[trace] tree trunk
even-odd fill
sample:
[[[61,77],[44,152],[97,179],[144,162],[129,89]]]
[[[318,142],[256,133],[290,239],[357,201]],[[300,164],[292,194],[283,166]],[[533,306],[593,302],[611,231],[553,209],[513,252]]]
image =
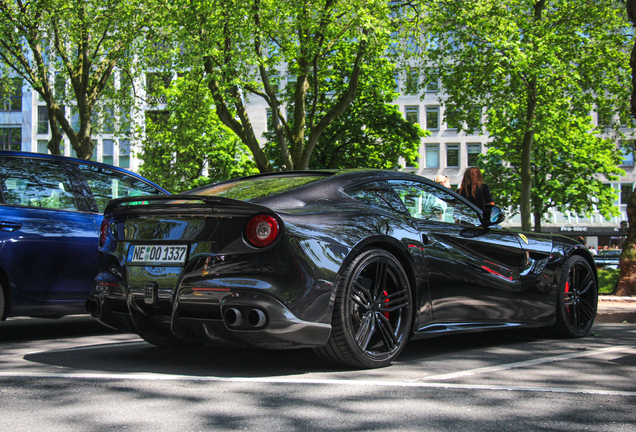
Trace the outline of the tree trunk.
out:
[[[527,100],[526,123],[526,130],[523,137],[522,148],[520,176],[521,180],[520,209],[522,228],[523,231],[531,231],[531,210],[532,188],[532,150],[534,134],[534,121],[536,106],[536,79],[533,79],[529,84]]]
[[[622,296],[636,295],[636,194],[632,193],[628,202],[627,208],[628,222],[629,226],[626,240],[625,240],[620,258],[620,274],[616,294]],[[630,108],[632,117],[636,118],[636,42],[631,52],[630,63],[630,67],[632,70],[632,90]],[[636,0],[626,0],[626,10],[628,18],[636,28]]]
[[[532,157],[532,150],[534,135],[534,124],[537,101],[537,79],[534,77],[528,80],[525,131],[523,138],[520,173],[521,184],[520,203],[520,211],[522,231],[531,231],[531,210],[532,188],[532,173],[531,169]],[[545,0],[537,0],[534,5],[534,20],[539,22],[542,18],[542,13],[545,6]]]
[[[541,200],[540,202],[535,205],[533,211],[535,222],[534,228],[534,232],[538,233],[542,232],[542,227],[541,227],[543,211],[542,213],[543,203]]]
[[[47,147],[51,154],[56,155],[62,155],[60,145],[62,142],[63,136],[60,130],[56,117],[52,115],[49,109],[49,126],[51,130],[51,138],[48,143]]]

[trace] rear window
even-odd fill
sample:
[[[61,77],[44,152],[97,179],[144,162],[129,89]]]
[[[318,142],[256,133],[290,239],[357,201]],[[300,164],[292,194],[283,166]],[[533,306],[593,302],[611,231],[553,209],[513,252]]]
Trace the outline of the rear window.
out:
[[[257,201],[263,199],[298,188],[317,181],[325,179],[328,175],[308,175],[304,176],[283,176],[256,178],[248,178],[233,182],[217,184],[186,192],[183,194],[193,194],[207,196],[215,196],[248,202]]]

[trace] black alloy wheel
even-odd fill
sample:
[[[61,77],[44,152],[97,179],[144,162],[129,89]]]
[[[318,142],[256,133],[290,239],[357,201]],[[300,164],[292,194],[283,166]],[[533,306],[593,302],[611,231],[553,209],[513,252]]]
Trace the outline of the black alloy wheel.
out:
[[[597,312],[598,296],[597,282],[593,270],[587,261],[582,256],[572,256],[565,263],[559,287],[557,302],[557,320],[554,329],[559,336],[569,338],[584,337],[590,333]]]
[[[404,269],[400,263],[392,254],[380,249],[372,249],[362,253],[348,266],[338,287],[332,322],[332,333],[326,346],[316,349],[319,355],[329,361],[357,368],[374,368],[387,366],[397,357],[404,347],[409,337],[412,321],[412,297],[410,285]]]

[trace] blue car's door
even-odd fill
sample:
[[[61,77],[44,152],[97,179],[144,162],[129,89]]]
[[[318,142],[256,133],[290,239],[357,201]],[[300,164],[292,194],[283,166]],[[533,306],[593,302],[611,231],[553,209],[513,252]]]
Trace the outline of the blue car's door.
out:
[[[97,241],[98,229],[91,213],[79,211],[87,207],[82,197],[76,194],[77,184],[72,180],[74,168],[69,164],[53,160],[30,158],[7,158],[0,161],[0,185],[4,202],[0,206],[0,264],[9,275],[12,291],[13,315],[67,314],[83,312],[83,304],[90,292],[92,281],[97,271]]]

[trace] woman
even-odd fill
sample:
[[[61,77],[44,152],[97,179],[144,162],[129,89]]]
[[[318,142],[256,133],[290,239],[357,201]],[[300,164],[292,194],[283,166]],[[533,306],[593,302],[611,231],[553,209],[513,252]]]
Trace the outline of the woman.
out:
[[[480,169],[476,167],[471,167],[466,170],[463,177],[459,191],[458,191],[460,195],[466,198],[482,210],[486,204],[495,204],[487,184],[483,183],[482,175]]]

